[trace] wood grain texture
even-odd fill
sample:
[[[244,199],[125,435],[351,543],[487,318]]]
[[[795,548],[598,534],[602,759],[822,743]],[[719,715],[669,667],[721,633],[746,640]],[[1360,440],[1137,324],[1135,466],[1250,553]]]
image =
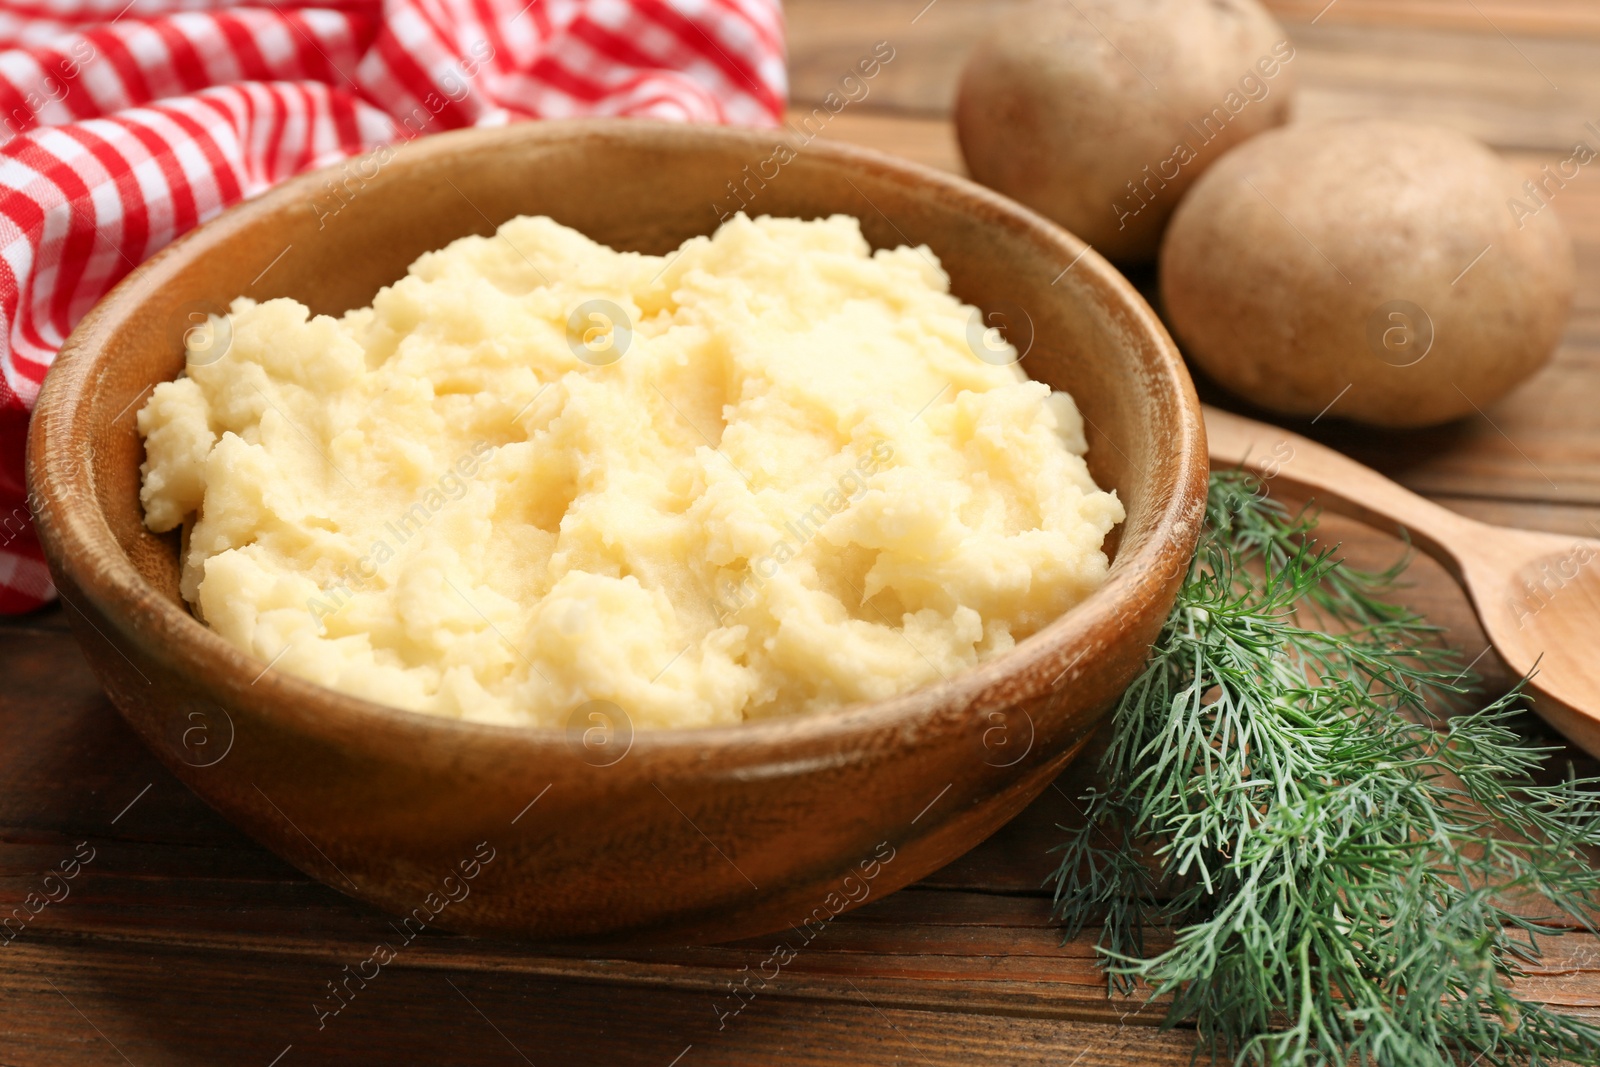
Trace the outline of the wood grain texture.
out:
[[[1302,119],[1378,114],[1441,122],[1469,132],[1498,148],[1554,150],[1569,148],[1588,121],[1600,121],[1600,10],[1584,0],[1528,5],[1512,0],[1475,4],[1489,18],[1482,18],[1466,0],[1413,0],[1394,9],[1384,0],[1340,0],[1316,23],[1310,21],[1321,5],[1297,3],[1276,8],[1297,51],[1293,62],[1299,82],[1298,113]],[[950,113],[962,65],[973,42],[999,17],[1026,0],[882,0],[867,6],[850,0],[802,0],[788,5],[792,101],[810,106],[847,87],[842,81],[879,40],[891,44],[896,56],[865,84],[866,96],[848,107],[937,117]]]
[[[1600,10],[1589,0],[1391,0],[1265,0],[1266,6],[1287,23],[1310,23],[1314,21],[1335,25],[1403,25],[1434,29],[1464,29],[1476,32],[1555,37],[1585,36],[1600,39]]]
[[[324,983],[339,972],[336,963],[92,943],[66,950],[56,945],[17,947],[0,976],[0,996],[9,1008],[0,1024],[3,1063],[33,1067],[126,1062],[147,1065],[462,1064],[525,1064],[738,1067],[768,1063],[819,1065],[846,1062],[874,1067],[919,1063],[935,1067],[967,1067],[975,1063],[1109,1067],[1130,1062],[1174,1066],[1189,1063],[1189,1044],[1181,1034],[1155,1034],[1146,1027],[898,1008],[846,984],[835,998],[756,998],[720,1029],[711,996],[668,989],[626,988],[461,968],[387,970],[320,1029],[312,1005]]]

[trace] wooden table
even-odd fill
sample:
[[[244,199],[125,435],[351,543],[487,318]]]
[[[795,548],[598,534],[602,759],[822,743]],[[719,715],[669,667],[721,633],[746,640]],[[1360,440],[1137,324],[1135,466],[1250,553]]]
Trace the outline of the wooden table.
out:
[[[0,625],[0,913],[22,903],[63,860],[91,853],[65,899],[44,908],[0,954],[0,1064],[308,1064],[321,1062],[611,1064],[698,1067],[715,1064],[1187,1064],[1193,1034],[1154,1030],[1161,1007],[1107,998],[1087,939],[1061,945],[1040,886],[1080,785],[1072,771],[991,841],[918,885],[844,916],[720,1030],[716,1008],[732,978],[767,955],[762,943],[673,950],[579,952],[427,933],[320,1030],[314,1004],[385,935],[386,917],[314,882],[245,839],[160,768],[113,712],[90,676],[58,609]],[[1281,0],[1276,4],[1300,51],[1301,117],[1373,113],[1436,118],[1484,137],[1529,172],[1564,157],[1586,119],[1600,119],[1600,6],[1586,0]],[[1581,288],[1567,339],[1552,367],[1481,417],[1422,433],[1382,434],[1321,423],[1313,432],[1432,497],[1480,519],[1573,533],[1600,533],[1600,177],[1587,173],[1562,192],[1555,208],[1579,237]],[[817,101],[880,39],[896,49],[866,98],[832,120],[825,133],[959,171],[947,114],[964,50],[998,5],[965,0],[794,0],[789,5],[794,101]],[[1530,992],[1567,1008],[1600,1012],[1600,944],[1575,935],[1559,940]],[[1469,659],[1485,646],[1461,596],[1426,560],[1415,565],[1410,600],[1446,625]],[[1385,538],[1330,520],[1329,529],[1359,562],[1387,561],[1398,547]],[[1491,654],[1478,663],[1493,686],[1506,680]]]

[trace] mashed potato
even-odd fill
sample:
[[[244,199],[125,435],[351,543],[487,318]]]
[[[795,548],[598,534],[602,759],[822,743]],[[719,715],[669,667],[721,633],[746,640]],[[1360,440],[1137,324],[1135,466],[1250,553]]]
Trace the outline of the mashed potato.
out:
[[[974,355],[975,311],[948,294],[948,279],[926,248],[871,252],[855,221],[739,217],[667,257],[614,252],[547,218],[514,218],[493,237],[468,237],[418,259],[405,277],[341,319],[315,315],[294,300],[239,301],[191,347],[187,376],[159,386],[137,417],[146,445],[142,499],[150,530],[187,529],[181,592],[207,624],[233,644],[296,676],[392,706],[478,721],[561,726],[586,701],[613,701],[639,727],[694,727],[869,701],[952,676],[1034,632],[1102,585],[1108,568],[1101,541],[1124,511],[1087,473],[1081,420],[1070,397],[1028,380],[1014,364]]]

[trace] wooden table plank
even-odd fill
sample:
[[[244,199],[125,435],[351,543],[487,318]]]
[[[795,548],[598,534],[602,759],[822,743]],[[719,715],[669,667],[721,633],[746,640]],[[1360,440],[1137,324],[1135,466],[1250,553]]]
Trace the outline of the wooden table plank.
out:
[[[1506,149],[1562,150],[1583,136],[1600,145],[1583,125],[1600,117],[1600,8],[1586,0],[1551,0],[1526,6],[1517,0],[1474,4],[1465,0],[1411,0],[1396,8],[1385,0],[1339,0],[1318,22],[1311,21],[1327,0],[1275,4],[1297,53],[1293,63],[1299,83],[1298,116],[1303,119],[1375,114],[1444,122]],[[789,26],[791,97],[798,105],[819,103],[879,41],[889,42],[896,55],[866,87],[866,96],[849,108],[941,117],[950,113],[962,65],[972,44],[1001,13],[1027,0],[882,0],[867,6],[851,0],[792,0],[786,7]]]
[[[0,1062],[33,1067],[124,1062],[149,1065],[276,1064],[281,1067],[326,1063],[449,1063],[749,1067],[751,1063],[967,1066],[982,1062],[1109,1067],[1130,1062],[1176,1066],[1189,1063],[1189,1043],[1181,1034],[1155,1034],[1148,1028],[892,1007],[847,987],[839,999],[756,998],[721,1027],[708,994],[532,978],[480,971],[386,968],[336,1016],[319,1017],[313,1009],[339,965],[243,955],[87,943],[67,951],[54,944],[13,946],[0,973],[0,998],[9,1008],[0,1019]]]
[[[1591,0],[1330,0],[1265,0],[1266,6],[1286,22],[1312,23],[1313,19],[1333,25],[1407,25],[1435,29],[1461,29],[1479,32],[1503,32],[1510,35],[1562,37],[1583,36],[1600,40],[1600,8]]]

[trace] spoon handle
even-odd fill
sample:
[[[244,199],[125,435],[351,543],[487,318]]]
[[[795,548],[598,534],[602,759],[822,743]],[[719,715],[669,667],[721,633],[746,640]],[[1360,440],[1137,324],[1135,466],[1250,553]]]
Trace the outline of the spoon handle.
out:
[[[1244,467],[1268,482],[1295,488],[1325,509],[1352,517],[1379,529],[1405,533],[1414,545],[1443,564],[1459,581],[1462,577],[1462,553],[1479,524],[1420,497],[1373,470],[1329,448],[1284,429],[1206,406],[1204,410],[1212,468]]]

